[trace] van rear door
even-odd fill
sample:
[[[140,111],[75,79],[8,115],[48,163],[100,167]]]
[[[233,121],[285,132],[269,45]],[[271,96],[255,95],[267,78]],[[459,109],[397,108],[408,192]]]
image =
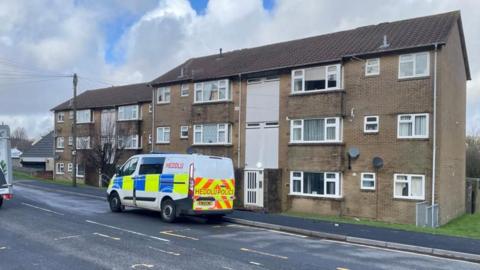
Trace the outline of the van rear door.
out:
[[[202,156],[195,157],[194,169],[195,171],[194,175],[193,210],[196,211],[231,211],[233,208],[233,203],[235,191],[235,183],[232,159],[226,158]]]
[[[4,196],[7,198],[11,198],[12,190],[11,183],[12,185],[12,168],[10,152],[9,131],[9,127],[5,125],[0,125],[0,196]]]

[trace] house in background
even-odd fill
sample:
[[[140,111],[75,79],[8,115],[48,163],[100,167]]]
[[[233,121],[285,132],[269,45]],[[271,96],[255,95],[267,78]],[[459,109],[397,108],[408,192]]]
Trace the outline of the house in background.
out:
[[[52,178],[52,175],[54,163],[54,153],[53,142],[54,144],[53,130],[32,144],[32,146],[24,152],[22,154],[20,157],[20,162],[22,170],[32,172],[41,176],[45,178]]]
[[[20,156],[21,158],[22,152],[17,148],[12,148],[11,151],[12,166],[15,167],[20,167],[21,165],[20,160]]]

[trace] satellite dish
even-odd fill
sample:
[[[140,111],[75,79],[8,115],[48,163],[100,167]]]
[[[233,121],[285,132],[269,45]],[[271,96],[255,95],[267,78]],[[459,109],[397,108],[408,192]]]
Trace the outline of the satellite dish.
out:
[[[383,167],[384,163],[383,159],[379,157],[374,157],[372,161],[374,168],[379,169]]]
[[[197,150],[193,147],[191,146],[187,148],[186,153],[189,154],[193,154],[197,153]]]
[[[348,152],[348,156],[353,159],[359,158],[358,157],[360,153],[358,148],[353,147],[349,149]]]

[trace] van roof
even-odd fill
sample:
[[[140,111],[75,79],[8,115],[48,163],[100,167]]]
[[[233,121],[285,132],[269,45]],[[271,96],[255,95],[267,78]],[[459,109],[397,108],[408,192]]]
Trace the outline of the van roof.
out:
[[[211,156],[199,154],[195,153],[196,154],[187,154],[169,153],[153,153],[149,154],[139,154],[131,156],[133,157],[188,157],[195,156],[209,158],[226,159],[230,159],[226,157],[215,156]]]

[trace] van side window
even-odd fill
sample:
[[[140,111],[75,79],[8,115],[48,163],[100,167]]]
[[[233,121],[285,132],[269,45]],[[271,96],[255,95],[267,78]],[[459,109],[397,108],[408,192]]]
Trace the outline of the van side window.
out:
[[[120,170],[120,175],[118,176],[126,176],[131,175],[134,173],[137,166],[138,160],[138,158],[132,158],[124,164]]]
[[[165,161],[165,157],[146,157],[145,159],[144,157],[140,166],[139,174],[141,175],[152,174],[162,174]]]

